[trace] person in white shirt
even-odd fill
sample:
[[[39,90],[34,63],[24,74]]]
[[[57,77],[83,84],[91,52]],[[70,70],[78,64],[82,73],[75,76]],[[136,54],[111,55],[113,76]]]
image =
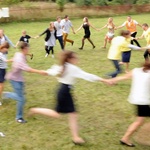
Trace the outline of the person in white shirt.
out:
[[[63,26],[63,34],[64,48],[66,44],[66,42],[67,42],[71,43],[73,46],[74,42],[74,41],[67,38],[70,31],[70,27],[71,28],[74,34],[75,34],[75,33],[72,23],[69,19],[68,15],[65,15],[64,19],[62,20]]]
[[[64,50],[63,36],[63,23],[61,21],[61,17],[57,17],[57,20],[54,22],[54,26],[56,30],[56,37],[58,40],[60,44],[62,50]]]
[[[49,117],[53,117],[58,118],[60,117],[60,113],[68,114],[69,116],[69,123],[72,135],[72,139],[75,144],[81,144],[86,142],[79,136],[78,130],[77,117],[77,112],[74,105],[74,99],[72,95],[73,85],[75,83],[75,79],[78,78],[79,78],[92,82],[98,81],[99,82],[106,82],[108,81],[97,76],[86,72],[82,70],[78,67],[75,65],[78,63],[78,59],[76,54],[74,52],[70,51],[63,51],[60,56],[60,66],[56,65],[52,66],[51,68],[46,71],[47,74],[53,76],[57,76],[60,83],[60,86],[57,95],[57,103],[56,110],[53,110],[45,108],[31,108],[29,112],[29,115],[40,114],[45,115]]]
[[[142,27],[137,21],[132,19],[131,16],[129,16],[127,17],[127,21],[125,21],[122,25],[115,28],[116,29],[122,28],[122,27],[126,26],[126,29],[130,31],[131,35],[131,37],[135,38],[133,40],[131,40],[131,44],[133,44],[135,42],[138,47],[141,47],[137,40],[135,39],[137,33],[137,27],[136,29],[137,25],[140,27]]]
[[[117,77],[111,80],[112,81],[115,83],[122,80],[132,79],[131,89],[130,91],[129,98],[129,102],[137,107],[137,117],[135,121],[129,126],[126,132],[120,141],[121,144],[126,145],[132,147],[136,146],[130,142],[130,139],[133,134],[144,122],[145,117],[150,117],[150,62],[145,62],[141,68],[136,68],[127,74],[126,74],[123,76]]]

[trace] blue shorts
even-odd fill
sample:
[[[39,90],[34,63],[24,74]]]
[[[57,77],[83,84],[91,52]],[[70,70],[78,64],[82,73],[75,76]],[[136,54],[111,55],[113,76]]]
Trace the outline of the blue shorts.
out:
[[[6,69],[1,69],[0,67],[0,83],[3,83],[5,80]]]
[[[131,51],[126,51],[128,52],[122,52],[122,62],[128,63],[129,61],[130,63]]]

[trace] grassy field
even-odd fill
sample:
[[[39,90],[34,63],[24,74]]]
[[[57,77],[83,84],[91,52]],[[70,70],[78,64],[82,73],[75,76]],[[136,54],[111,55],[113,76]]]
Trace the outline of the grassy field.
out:
[[[119,140],[126,130],[128,126],[134,119],[134,107],[127,102],[127,98],[130,90],[130,81],[122,82],[115,86],[108,86],[101,83],[92,83],[82,80],[77,80],[75,87],[74,93],[77,100],[76,101],[77,108],[79,112],[80,135],[88,142],[83,146],[75,146],[71,141],[71,136],[69,130],[67,117],[65,114],[58,120],[41,116],[37,116],[32,118],[27,118],[27,114],[30,107],[39,107],[54,108],[55,104],[55,93],[58,85],[57,80],[53,77],[26,73],[24,74],[26,81],[26,97],[27,101],[25,107],[25,118],[29,122],[25,124],[19,124],[15,122],[16,102],[12,100],[6,100],[0,108],[0,131],[6,134],[5,138],[0,137],[0,150],[129,150],[130,148],[120,145]],[[83,30],[80,31],[75,35],[71,32],[69,36],[70,39],[74,39],[75,42],[73,46],[67,43],[66,49],[75,51],[79,55],[80,61],[79,66],[86,71],[103,77],[107,73],[114,70],[113,66],[107,58],[108,49],[102,49],[104,36],[108,30],[105,29],[99,33],[91,28],[91,38],[97,47],[93,50],[92,47],[86,40],[84,50],[81,51],[77,49],[81,46],[81,39],[83,35]],[[5,30],[6,35],[15,43],[20,38],[22,29],[26,29],[29,35],[34,36],[38,35],[48,27],[49,22],[28,22],[24,23],[19,23],[1,24],[1,28]],[[45,58],[44,41],[44,37],[40,37],[39,39],[30,39],[31,51],[35,55],[33,60],[28,59],[28,63],[31,67],[39,69],[47,69],[53,64],[57,63],[57,59],[52,59],[51,56]],[[132,51],[132,54],[130,68],[139,67],[144,60],[143,57],[143,52],[137,51]],[[100,28],[107,22],[107,18],[93,18],[89,20],[93,26]],[[146,22],[149,23],[149,15],[136,15],[132,17],[141,24]],[[136,148],[131,148],[134,150],[149,150],[150,147],[142,145],[137,142],[133,136],[133,141],[136,145]],[[114,17],[114,22],[116,26],[121,25],[126,20],[126,16],[122,16],[120,17]],[[82,23],[82,19],[71,20],[76,30]],[[55,57],[61,50],[58,41],[55,47]],[[17,50],[12,48],[11,48],[8,56],[10,59]],[[6,83],[5,91],[11,91],[12,89],[8,81]],[[138,36],[142,34],[142,29],[138,27]],[[145,40],[139,41],[142,46],[146,45]],[[119,31],[115,31],[117,36]],[[10,69],[10,64],[8,69]],[[109,47],[108,43],[107,47]]]

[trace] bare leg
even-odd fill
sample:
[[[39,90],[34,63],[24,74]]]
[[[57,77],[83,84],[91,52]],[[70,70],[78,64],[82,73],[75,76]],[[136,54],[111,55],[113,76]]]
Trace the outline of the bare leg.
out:
[[[55,111],[50,109],[44,108],[31,108],[29,111],[29,116],[31,116],[37,114],[38,114],[50,117],[59,118],[60,117],[59,113],[58,113]]]
[[[130,140],[130,138],[135,131],[140,127],[138,126],[141,126],[144,122],[145,117],[137,117],[135,121],[135,122],[132,123],[128,128],[126,132],[122,138],[121,141],[122,141],[130,145],[131,144],[129,138]]]
[[[126,66],[125,73],[128,73],[129,71],[129,63],[125,63]]]
[[[0,105],[2,105],[2,104],[1,100],[3,99],[1,99],[3,90],[4,88],[4,83],[0,83]]]
[[[106,48],[107,42],[107,36],[105,36],[104,40],[104,44],[103,48]]]
[[[86,142],[80,137],[79,136],[78,130],[77,117],[77,113],[73,112],[75,113],[69,113],[69,123],[72,136],[74,144],[75,143],[76,144],[81,144]]]

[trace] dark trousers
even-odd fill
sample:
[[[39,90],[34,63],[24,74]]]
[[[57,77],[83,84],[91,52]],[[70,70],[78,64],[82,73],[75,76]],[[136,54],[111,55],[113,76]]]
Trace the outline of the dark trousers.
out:
[[[62,50],[64,50],[64,49],[63,36],[57,36],[57,38],[60,44]]]
[[[143,55],[145,59],[145,60],[149,60],[148,59],[150,56],[150,50],[147,49],[144,53],[144,55]]]
[[[53,46],[45,46],[45,49],[46,53],[50,54],[50,50],[51,51],[53,55],[54,53]]]
[[[117,70],[107,75],[110,76],[113,78],[117,76],[118,74],[122,72],[122,70],[119,64],[119,61],[117,60],[111,60],[113,64],[116,69]]]
[[[138,47],[141,47],[137,40],[133,39],[132,41],[131,39],[131,44],[133,44],[135,42]],[[137,33],[138,32],[135,32],[131,34],[131,37],[135,38]]]

